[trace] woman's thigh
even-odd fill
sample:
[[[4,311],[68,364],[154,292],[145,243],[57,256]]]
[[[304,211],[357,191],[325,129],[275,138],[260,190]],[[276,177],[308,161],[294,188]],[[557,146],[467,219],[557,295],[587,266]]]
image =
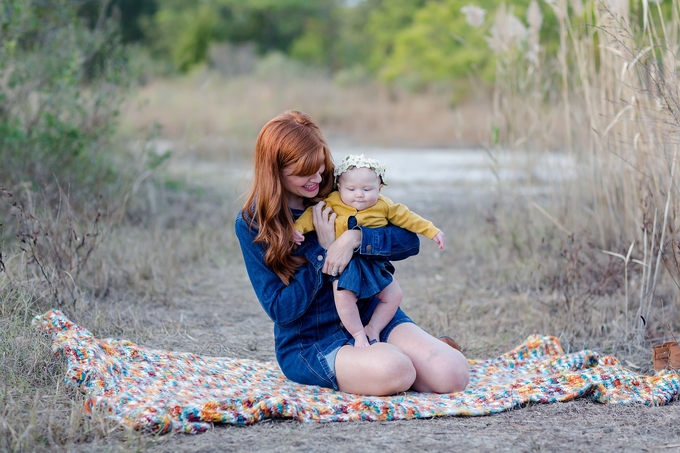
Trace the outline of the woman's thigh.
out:
[[[408,390],[413,384],[416,377],[416,370],[410,358],[395,346],[387,343],[376,343],[368,347],[358,348],[348,345],[341,347],[337,354],[335,361],[335,372],[339,389],[345,392],[379,396],[390,395]]]
[[[464,390],[469,381],[469,369],[467,360],[462,353],[429,334],[415,324],[409,323],[404,323],[395,327],[389,335],[388,343],[393,345],[409,357],[416,371],[416,377],[412,387],[414,391],[442,393],[452,393]]]

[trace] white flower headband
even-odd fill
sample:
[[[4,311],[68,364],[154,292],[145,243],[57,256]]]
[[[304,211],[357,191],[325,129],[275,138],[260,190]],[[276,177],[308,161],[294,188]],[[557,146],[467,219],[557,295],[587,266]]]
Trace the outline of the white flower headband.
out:
[[[353,168],[360,168],[364,167],[373,170],[381,180],[381,184],[386,185],[385,178],[386,167],[378,161],[374,159],[366,157],[362,154],[360,155],[347,155],[342,160],[335,168],[334,173],[336,184],[337,182],[337,178],[343,173]]]

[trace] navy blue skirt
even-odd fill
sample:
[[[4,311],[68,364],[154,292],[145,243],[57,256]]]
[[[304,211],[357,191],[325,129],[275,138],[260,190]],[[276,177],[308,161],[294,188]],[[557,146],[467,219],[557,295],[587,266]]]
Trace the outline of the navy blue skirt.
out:
[[[367,259],[357,254],[352,259],[341,275],[336,277],[330,277],[330,281],[338,280],[338,289],[353,291],[358,299],[370,298],[378,294],[390,284],[393,280],[392,274],[396,271],[394,267],[389,261],[383,260]]]

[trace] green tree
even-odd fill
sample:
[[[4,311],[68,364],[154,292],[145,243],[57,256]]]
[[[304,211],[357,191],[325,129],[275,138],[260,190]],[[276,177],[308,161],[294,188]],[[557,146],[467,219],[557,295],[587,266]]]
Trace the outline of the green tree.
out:
[[[154,15],[158,9],[157,0],[113,0],[109,9],[109,14],[114,17],[119,15],[120,21],[121,35],[123,42],[138,42],[143,40],[147,37],[140,20],[143,17],[149,17]]]
[[[492,65],[492,55],[487,46],[484,37],[488,27],[473,27],[466,22],[466,18],[460,9],[468,4],[468,0],[448,0],[440,3],[430,2],[417,11],[410,26],[398,32],[394,38],[392,54],[385,61],[380,74],[389,80],[402,76],[411,76],[423,81],[449,80],[462,77],[471,71],[487,73]],[[493,0],[485,0],[481,6],[489,7]]]
[[[207,0],[191,3],[177,0],[165,0],[151,20],[143,21],[143,26],[150,38],[150,45],[157,57],[172,59],[178,69],[185,71],[206,58],[210,42],[255,43],[260,54],[276,50],[288,54],[292,53],[300,59],[319,64],[329,64],[333,61],[328,51],[333,42],[335,0],[320,0],[312,2],[303,0]]]
[[[365,30],[370,38],[366,44],[370,49],[370,54],[368,58],[368,65],[374,71],[379,71],[393,54],[395,45],[395,37],[412,24],[417,11],[425,5],[428,0],[366,0],[366,4],[368,20]]]
[[[25,183],[44,188],[59,183],[76,197],[78,191],[92,195],[117,181],[116,166],[108,143],[115,126],[118,104],[126,84],[125,49],[121,46],[118,25],[107,17],[103,2],[85,2],[73,0],[5,0],[0,6],[0,162],[0,181],[7,187]],[[99,13],[90,17],[83,10],[84,6],[99,6]]]
[[[214,40],[215,30],[218,24],[218,18],[214,6],[203,4],[195,7],[178,10],[170,8],[161,8],[154,16],[154,30],[149,33],[156,39],[154,48],[160,56],[168,57],[180,71],[186,71],[206,59],[210,42]]]
[[[289,53],[292,57],[311,64],[333,68],[337,68],[341,64],[334,48],[338,41],[338,25],[336,20],[337,12],[332,2],[326,2],[326,8],[317,10],[311,15],[307,17],[303,25],[301,34],[294,39],[289,48]]]
[[[482,23],[471,25],[463,11],[471,4],[470,0],[449,0],[422,2],[418,6],[416,0],[400,0],[375,11],[371,17],[370,28],[383,35],[376,39],[371,61],[380,76],[386,80],[406,78],[421,84],[434,81],[452,81],[471,75],[490,81],[495,77],[495,57],[492,48],[494,44],[490,38],[493,33],[494,21],[497,11],[505,11],[516,19],[513,23],[519,30],[514,31],[528,34],[526,17],[530,0],[518,0],[508,7],[499,9],[497,0],[476,0],[473,5],[486,11]],[[543,23],[540,33],[541,46],[554,47],[558,41],[556,20],[551,8],[543,3],[540,7]],[[389,22],[402,25],[385,32],[386,26]],[[529,56],[527,40],[523,40],[523,55]]]
[[[369,23],[372,14],[380,4],[374,0],[365,0],[352,7],[340,7],[336,9],[337,36],[333,41],[331,50],[334,54],[337,66],[345,68],[356,67],[368,68],[374,44],[374,37],[369,28]]]

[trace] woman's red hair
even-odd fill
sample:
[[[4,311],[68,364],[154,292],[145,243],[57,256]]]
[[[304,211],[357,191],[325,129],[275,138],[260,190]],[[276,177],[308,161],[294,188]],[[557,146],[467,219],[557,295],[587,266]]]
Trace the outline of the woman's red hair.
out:
[[[254,241],[265,245],[265,264],[280,277],[286,285],[290,283],[295,271],[305,262],[305,258],[293,256],[293,217],[289,207],[282,181],[282,168],[292,166],[292,174],[301,176],[312,175],[325,165],[319,189],[318,197],[308,201],[310,205],[328,195],[333,188],[333,173],[334,167],[328,146],[320,130],[307,114],[291,109],[270,120],[261,130],[256,141],[253,183],[243,209],[244,217],[250,225],[259,229]]]

